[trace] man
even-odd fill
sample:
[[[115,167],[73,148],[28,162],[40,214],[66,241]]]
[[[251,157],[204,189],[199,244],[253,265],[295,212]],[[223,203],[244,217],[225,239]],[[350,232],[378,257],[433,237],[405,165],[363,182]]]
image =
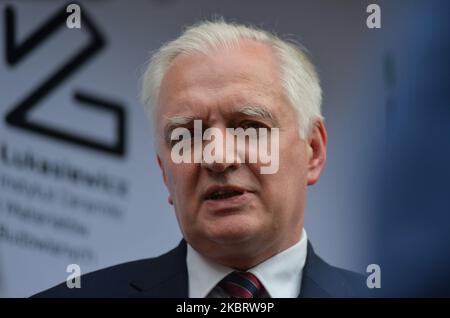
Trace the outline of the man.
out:
[[[184,239],[177,248],[157,258],[131,262],[95,272],[81,277],[81,289],[68,289],[65,283],[37,295],[41,297],[317,297],[345,297],[360,296],[365,280],[356,274],[330,266],[315,254],[303,229],[306,187],[317,182],[325,163],[327,135],[321,114],[321,89],[314,67],[300,48],[264,31],[220,21],[202,23],[187,29],[179,38],[165,45],[153,56],[143,79],[143,99],[153,120],[158,162],[169,193],[168,202],[173,205]],[[174,160],[175,149],[182,150],[187,159],[196,158],[195,150],[203,150],[232,128],[245,130],[252,129],[258,133],[244,142],[245,150],[220,143],[210,153],[214,161],[204,153],[193,162]],[[261,173],[266,164],[260,159],[252,162],[248,160],[253,150],[249,139],[261,139],[268,136],[273,142],[270,147],[271,159],[277,160],[275,172]],[[195,138],[207,128],[215,128],[215,138]],[[232,160],[220,160],[222,154],[231,154]],[[181,128],[183,133],[173,133]]]

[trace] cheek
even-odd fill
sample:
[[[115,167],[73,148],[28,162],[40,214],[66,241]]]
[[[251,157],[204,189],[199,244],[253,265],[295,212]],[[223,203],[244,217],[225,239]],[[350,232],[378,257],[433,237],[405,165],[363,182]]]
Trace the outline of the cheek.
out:
[[[280,145],[279,170],[274,175],[266,176],[265,185],[270,191],[270,195],[279,207],[294,204],[304,195],[307,182],[307,165],[305,143],[294,138],[290,138],[292,139]]]
[[[190,202],[195,192],[196,176],[196,172],[194,165],[190,164],[173,164],[173,163],[169,165],[168,181],[168,185],[169,191],[173,197],[174,200],[179,203],[186,204],[186,202]]]
[[[307,183],[306,177],[307,175],[307,166],[306,143],[303,141],[294,132],[289,134],[280,135],[280,143],[278,157],[279,166],[278,171],[273,174],[261,174],[261,167],[268,164],[247,164],[246,166],[250,169],[252,174],[260,185],[263,196],[261,199],[265,202],[273,201],[277,204],[281,205],[284,198],[289,199],[293,193],[300,193]]]
[[[280,168],[282,167],[283,172],[288,174],[288,176],[292,174],[292,179],[295,179],[305,174],[305,172],[307,165],[307,143],[300,138],[297,133],[293,131],[283,136],[280,136]]]

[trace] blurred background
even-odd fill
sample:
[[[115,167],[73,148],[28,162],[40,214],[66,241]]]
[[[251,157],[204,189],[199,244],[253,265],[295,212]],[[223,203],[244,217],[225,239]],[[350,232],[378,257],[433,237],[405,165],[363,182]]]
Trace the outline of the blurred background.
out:
[[[139,101],[139,82],[150,54],[165,42],[178,36],[184,27],[205,19],[223,17],[228,21],[255,25],[301,43],[307,48],[319,72],[324,92],[323,111],[329,136],[328,161],[320,181],[309,189],[306,213],[306,231],[317,253],[333,265],[364,273],[369,264],[379,264],[381,269],[381,296],[450,296],[450,171],[449,46],[449,1],[243,1],[119,0],[77,1],[81,9],[81,29],[69,29],[66,25],[68,2],[52,0],[0,2],[0,297],[27,297],[67,279],[66,266],[73,263],[79,264],[83,273],[119,263],[158,255],[174,247],[181,237],[174,213],[169,205],[152,144],[150,124]],[[377,3],[381,10],[381,28],[369,29],[367,5]]]

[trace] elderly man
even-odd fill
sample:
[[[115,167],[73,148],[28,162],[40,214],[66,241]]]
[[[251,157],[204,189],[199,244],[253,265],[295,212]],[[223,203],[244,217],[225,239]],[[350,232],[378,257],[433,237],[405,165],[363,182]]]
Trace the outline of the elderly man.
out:
[[[303,229],[306,187],[316,183],[324,166],[326,155],[327,134],[321,115],[321,90],[315,69],[302,49],[265,31],[222,21],[205,22],[189,28],[177,39],[165,45],[152,57],[143,81],[143,99],[153,121],[157,158],[168,193],[168,202],[173,206],[184,238],[177,248],[159,257],[119,265],[83,276],[81,289],[69,289],[63,284],[37,295],[45,297],[59,296],[148,297],[344,297],[360,296],[365,281],[362,276],[330,266],[315,254]],[[257,134],[244,136],[244,147],[231,147],[226,142],[218,144],[210,153],[213,157],[208,159],[205,153],[195,154],[195,150],[203,150],[210,144],[224,136],[228,130],[241,128],[243,132],[252,129]],[[271,160],[277,160],[275,168],[269,173],[261,173],[265,165],[260,158],[252,163],[248,160],[252,152],[259,151],[261,144],[252,148],[250,139],[264,139],[271,139],[270,148]],[[196,158],[190,162],[173,159],[175,147],[189,159]],[[204,135],[211,127],[216,133],[214,139]],[[228,153],[230,160],[218,155]]]

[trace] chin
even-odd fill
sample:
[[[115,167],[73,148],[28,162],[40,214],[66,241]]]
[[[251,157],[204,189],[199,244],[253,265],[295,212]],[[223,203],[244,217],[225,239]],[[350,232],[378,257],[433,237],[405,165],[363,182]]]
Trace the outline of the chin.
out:
[[[216,222],[208,227],[207,235],[211,241],[217,242],[223,244],[234,244],[243,243],[250,240],[257,235],[257,233],[261,232],[261,224],[252,220],[237,217],[233,220],[229,220],[226,222]]]

